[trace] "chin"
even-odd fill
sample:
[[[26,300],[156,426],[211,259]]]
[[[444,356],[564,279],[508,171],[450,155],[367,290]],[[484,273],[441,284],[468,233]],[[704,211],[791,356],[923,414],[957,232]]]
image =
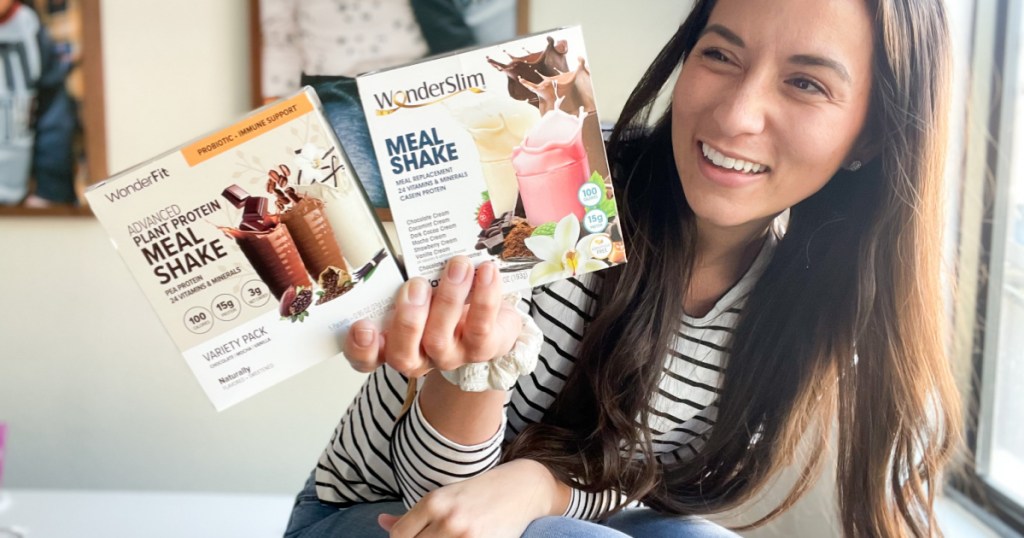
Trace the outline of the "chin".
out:
[[[728,216],[716,215],[709,217],[702,216],[701,214],[695,212],[696,219],[700,224],[713,227],[717,229],[726,229],[737,228],[750,223],[751,221],[747,219],[736,218],[732,218]]]
[[[769,222],[773,217],[753,213],[729,204],[695,204],[691,203],[690,206],[698,223],[718,229],[735,229],[744,228],[756,223]]]
[[[692,197],[688,195],[684,186],[684,195],[690,208],[698,222],[722,228],[727,228],[740,225],[750,220],[736,205],[726,200],[718,199],[707,192],[695,193]]]

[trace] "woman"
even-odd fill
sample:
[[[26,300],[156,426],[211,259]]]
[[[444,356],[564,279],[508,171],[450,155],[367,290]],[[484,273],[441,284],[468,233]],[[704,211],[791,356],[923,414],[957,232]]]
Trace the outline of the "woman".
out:
[[[371,535],[378,523],[393,536],[644,536],[721,536],[729,532],[698,519],[670,516],[716,513],[750,500],[782,467],[795,462],[804,472],[791,494],[766,520],[790,507],[816,477],[823,455],[796,452],[802,438],[828,443],[835,423],[839,509],[847,536],[925,536],[938,533],[931,507],[942,469],[959,442],[959,405],[943,350],[939,281],[939,206],[948,60],[946,25],[940,0],[701,0],[654,62],[625,106],[609,148],[631,255],[628,265],[536,290],[526,305],[545,336],[539,368],[509,391],[466,392],[429,372],[410,412],[399,418],[404,377],[490,359],[509,350],[523,326],[512,307],[501,304],[493,266],[471,267],[466,259],[452,259],[437,290],[414,278],[398,295],[395,319],[383,334],[363,321],[353,327],[345,353],[359,370],[377,369],[339,426],[294,510],[288,536]],[[657,96],[665,86],[672,89],[671,107],[652,124],[647,122]]]

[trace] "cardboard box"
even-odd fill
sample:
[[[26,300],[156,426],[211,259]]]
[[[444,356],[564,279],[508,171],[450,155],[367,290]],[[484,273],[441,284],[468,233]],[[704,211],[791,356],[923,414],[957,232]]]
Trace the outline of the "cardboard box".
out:
[[[475,263],[496,259],[507,291],[513,291],[623,263],[625,254],[581,29],[574,27],[554,30],[503,43],[425,60],[414,64],[365,74],[357,78],[360,96],[397,231],[408,276],[436,277],[445,261],[458,253],[469,256]]]
[[[354,319],[379,317],[389,309],[403,278],[371,207],[313,93],[308,89],[255,111],[237,123],[137,165],[91,188],[85,196],[208,397],[220,411],[342,351],[342,332]]]

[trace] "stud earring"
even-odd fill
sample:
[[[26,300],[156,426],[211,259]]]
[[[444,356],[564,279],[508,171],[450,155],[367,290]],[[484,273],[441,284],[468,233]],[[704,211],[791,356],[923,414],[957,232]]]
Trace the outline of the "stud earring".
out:
[[[862,162],[859,160],[854,160],[847,165],[846,168],[848,171],[855,172],[859,170],[862,166]]]

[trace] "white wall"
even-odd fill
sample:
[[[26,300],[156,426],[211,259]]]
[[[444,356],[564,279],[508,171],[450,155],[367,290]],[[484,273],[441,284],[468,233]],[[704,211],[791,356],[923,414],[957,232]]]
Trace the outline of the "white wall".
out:
[[[101,5],[108,140],[108,159],[111,173],[119,171],[233,120],[250,108],[249,68],[248,0],[221,0],[216,2],[185,0],[170,2],[159,0],[104,0]]]

